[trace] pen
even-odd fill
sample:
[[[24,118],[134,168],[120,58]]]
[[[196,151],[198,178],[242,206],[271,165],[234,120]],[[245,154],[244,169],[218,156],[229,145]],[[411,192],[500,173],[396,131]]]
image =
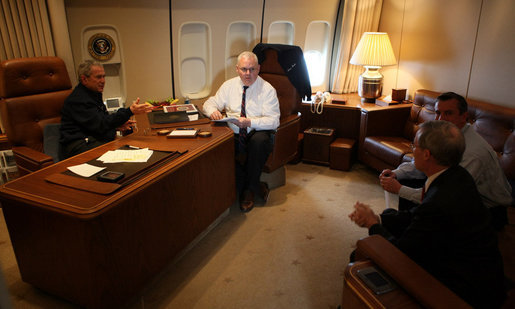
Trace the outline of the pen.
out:
[[[195,130],[195,128],[176,128],[176,130]]]

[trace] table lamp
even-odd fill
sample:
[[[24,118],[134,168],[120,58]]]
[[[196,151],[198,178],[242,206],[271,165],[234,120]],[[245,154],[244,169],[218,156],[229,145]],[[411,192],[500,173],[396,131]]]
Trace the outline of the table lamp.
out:
[[[365,32],[357,46],[349,63],[356,65],[363,65],[365,68],[365,72],[361,74],[359,78],[358,93],[364,103],[365,102],[374,103],[376,98],[380,97],[382,93],[383,77],[379,70],[383,66],[396,64],[396,59],[387,33],[375,32]]]

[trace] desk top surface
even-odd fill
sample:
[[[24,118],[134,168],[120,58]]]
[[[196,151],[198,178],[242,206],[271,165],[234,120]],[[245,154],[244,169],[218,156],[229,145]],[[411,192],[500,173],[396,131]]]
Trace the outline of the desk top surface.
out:
[[[233,138],[233,131],[225,126],[207,124],[189,125],[204,131],[212,131],[212,137],[203,137],[172,139],[157,135],[157,130],[144,129],[146,123],[138,118],[139,131],[93,149],[7,183],[0,188],[0,199],[21,201],[24,203],[79,217],[90,217],[116,203],[126,198],[135,191],[151,183],[159,180],[161,176],[174,171],[200,155],[228,140]],[[147,147],[153,150],[186,152],[184,154],[170,161],[147,173],[111,194],[105,195],[74,189],[45,181],[45,177],[67,171],[67,167],[85,163],[99,157],[107,151],[117,149],[125,145],[141,147]]]
[[[332,99],[332,103],[325,103],[324,107],[339,109],[354,109],[370,111],[374,110],[385,109],[405,108],[411,106],[411,103],[395,104],[396,105],[382,106],[377,105],[374,103],[365,103],[361,101],[361,99],[357,93],[350,93],[348,94],[331,94]],[[310,105],[310,103],[301,103],[304,105]]]

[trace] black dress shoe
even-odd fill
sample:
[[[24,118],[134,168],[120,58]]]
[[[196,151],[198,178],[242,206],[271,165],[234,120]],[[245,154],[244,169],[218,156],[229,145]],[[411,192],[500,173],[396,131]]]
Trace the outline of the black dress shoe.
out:
[[[254,196],[253,192],[249,190],[245,190],[240,198],[240,210],[243,212],[248,212],[252,210],[254,206]]]
[[[265,203],[266,203],[269,197],[270,191],[270,190],[267,183],[263,182],[260,182],[260,190],[261,196],[263,199]]]

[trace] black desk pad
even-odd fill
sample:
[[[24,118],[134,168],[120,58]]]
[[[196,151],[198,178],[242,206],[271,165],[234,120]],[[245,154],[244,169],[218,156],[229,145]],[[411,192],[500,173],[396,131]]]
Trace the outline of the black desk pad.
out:
[[[124,173],[124,177],[115,183],[122,185],[125,185],[135,180],[145,174],[164,164],[169,162],[183,154],[177,151],[172,152],[158,151],[154,150],[147,162],[131,162],[109,163],[105,163],[96,159],[86,162],[88,164],[100,167],[106,167],[105,169],[87,178],[78,175],[68,170],[62,173],[63,174],[82,178],[97,181],[97,176],[107,171],[112,171]],[[133,149],[127,145],[119,148],[122,150],[128,150]]]
[[[185,111],[166,113],[161,110],[157,111],[151,111],[153,112],[147,114],[149,119],[150,124],[165,124],[179,122],[185,122],[189,121],[189,118],[187,112]]]

